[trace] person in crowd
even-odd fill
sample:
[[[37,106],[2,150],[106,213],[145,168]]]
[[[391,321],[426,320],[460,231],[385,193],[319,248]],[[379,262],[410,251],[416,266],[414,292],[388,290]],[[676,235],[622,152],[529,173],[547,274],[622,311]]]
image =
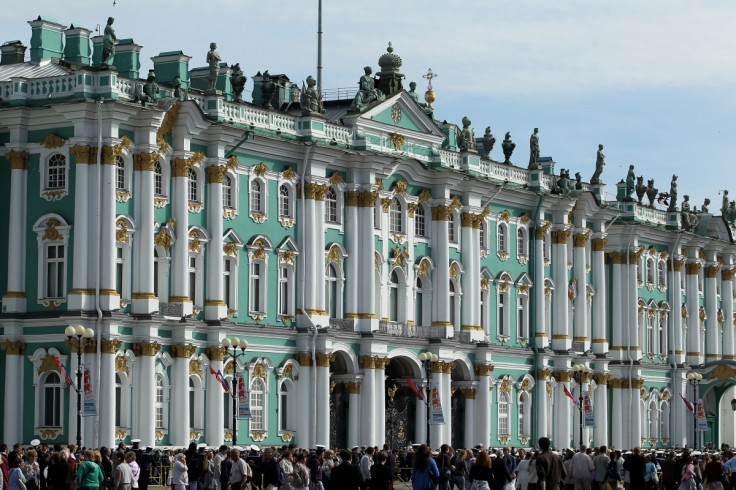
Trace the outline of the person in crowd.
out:
[[[138,485],[140,490],[148,490],[150,475],[154,460],[153,455],[153,449],[151,446],[147,446],[144,451],[137,452],[137,462],[140,468],[140,473]]]
[[[190,443],[186,452],[185,451],[186,460],[186,464],[188,471],[189,490],[198,490],[198,483],[203,471],[203,461],[197,449],[197,444],[193,442]]]
[[[172,490],[187,490],[189,485],[188,474],[188,469],[186,463],[186,456],[183,452],[176,455],[172,475]]]
[[[388,456],[385,451],[381,451],[376,454],[374,463],[371,467],[370,471],[371,475],[371,485],[370,490],[388,490],[391,488],[393,481],[393,477],[391,469],[387,465]]]
[[[208,450],[205,455],[203,467],[204,467],[204,475],[202,484],[203,486],[203,490],[216,490],[217,486],[215,475],[214,451]]]
[[[645,483],[647,490],[658,490],[658,467],[656,459],[656,455],[652,453],[645,457],[646,462]]]
[[[414,458],[411,476],[412,486],[413,490],[430,490],[432,487],[432,474],[434,478],[439,478],[439,472],[436,461],[431,456],[431,451],[427,445],[421,444],[414,453]]]
[[[359,466],[352,463],[352,452],[345,449],[339,451],[341,462],[332,468],[331,475],[331,484],[334,489],[347,490],[358,490],[364,488],[364,480]]]
[[[696,481],[696,474],[695,470],[696,466],[692,456],[689,455],[683,458],[681,474],[680,478],[681,482],[679,488],[683,490],[694,490],[697,488]]]
[[[646,488],[645,480],[646,470],[646,460],[641,453],[641,448],[637,445],[633,450],[632,454],[629,454],[623,465],[624,469],[628,474],[630,489]]]
[[[260,468],[263,488],[268,488],[269,485],[272,485],[274,489],[277,489],[279,485],[280,475],[278,464],[271,448],[265,448],[263,452],[263,462]]]
[[[116,453],[115,480],[114,490],[132,490],[133,475],[130,467],[126,460],[125,455],[123,452]]]
[[[222,486],[221,477],[222,463],[227,457],[228,446],[222,444],[213,458],[213,477],[215,481],[216,490],[223,490]]]
[[[492,469],[492,461],[487,451],[483,450],[478,453],[478,454],[470,468],[469,472],[468,479],[471,484],[471,489],[476,490],[489,490],[494,481],[494,473]]]
[[[29,449],[26,453],[26,462],[23,468],[23,472],[26,479],[25,483],[27,490],[39,490],[40,486],[40,469],[37,460],[37,451],[34,449]]]
[[[140,468],[136,461],[137,457],[136,453],[132,450],[125,453],[125,461],[130,468],[132,476],[131,487],[135,490],[139,489]]]
[[[468,473],[468,467],[466,463],[467,451],[460,449],[455,454],[451,460],[452,474],[451,489],[455,487],[459,490],[465,490]]]
[[[9,458],[9,469],[8,484],[7,488],[11,490],[24,490],[26,478],[25,477],[23,471],[24,462],[22,458]]]
[[[294,465],[294,471],[293,473],[294,477],[293,490],[308,490],[310,487],[310,473],[306,465],[306,456],[304,452],[299,452],[296,457],[296,461]]]
[[[574,454],[570,463],[570,472],[571,470],[575,490],[590,490],[593,473],[595,466],[592,459],[586,452],[586,445],[581,445],[580,451]]]
[[[594,456],[593,461],[595,469],[595,476],[593,480],[593,485],[596,487],[595,490],[606,490],[605,484],[606,484],[608,466],[611,460],[607,453],[607,445],[603,445],[598,448],[597,455]]]
[[[491,467],[494,479],[491,485],[492,490],[503,490],[504,488],[515,476],[509,472],[507,463],[504,458],[504,454],[503,450],[497,450],[495,457],[492,461]]]
[[[511,453],[510,449],[507,447],[502,448],[503,456],[503,460],[507,468],[507,470],[510,475],[516,475],[517,461],[515,455]]]
[[[84,459],[78,467],[76,477],[78,490],[100,490],[104,485],[105,479],[102,471],[99,465],[94,460],[94,452],[91,450],[85,450],[83,454]]]
[[[314,489],[315,490],[319,490],[324,488],[322,481],[323,477],[322,472],[322,466],[324,451],[324,446],[318,446],[315,451],[316,452],[310,454],[307,460],[307,464],[310,474],[310,480]]]
[[[713,454],[710,459],[710,460],[705,466],[703,473],[703,477],[708,486],[708,490],[724,490],[723,486],[724,466],[718,454]]]
[[[57,452],[52,456],[51,461],[48,467],[48,477],[47,481],[48,487],[52,490],[67,490],[71,489],[73,471],[72,473],[72,468],[68,461],[69,457],[69,453],[67,449]]]
[[[231,449],[230,455],[232,462],[229,474],[229,490],[240,490],[244,489],[249,477],[253,476],[250,468],[242,458],[239,449]],[[191,476],[191,471],[189,473]]]
[[[336,465],[335,459],[335,455],[334,451],[330,450],[326,450],[323,458],[321,470],[322,470],[322,479],[323,485],[326,490],[331,490],[333,487],[330,485],[331,473],[332,468]]]
[[[536,462],[539,490],[557,490],[565,479],[566,473],[562,460],[560,456],[550,451],[551,442],[548,437],[543,437],[538,440],[538,445],[541,451],[537,457],[537,464]]]

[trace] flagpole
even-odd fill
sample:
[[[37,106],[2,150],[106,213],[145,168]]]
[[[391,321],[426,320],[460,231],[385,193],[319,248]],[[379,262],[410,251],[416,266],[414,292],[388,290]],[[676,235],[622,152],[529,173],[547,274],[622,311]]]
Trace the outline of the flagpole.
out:
[[[318,0],[318,49],[317,72],[317,89],[319,94],[321,94],[322,88],[322,25],[322,0]]]

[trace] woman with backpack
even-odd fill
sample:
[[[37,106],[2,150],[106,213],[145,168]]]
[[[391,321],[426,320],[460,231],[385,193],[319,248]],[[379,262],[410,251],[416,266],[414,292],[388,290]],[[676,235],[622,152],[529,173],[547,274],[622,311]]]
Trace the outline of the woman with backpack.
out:
[[[294,470],[292,473],[292,485],[294,490],[307,490],[309,486],[309,472],[305,466],[306,458],[304,452],[299,452],[296,457],[296,463],[294,466]]]
[[[431,453],[428,445],[422,444],[415,452],[413,466],[411,474],[412,488],[415,490],[432,490],[432,478],[439,478],[439,471],[435,460],[431,458]]]

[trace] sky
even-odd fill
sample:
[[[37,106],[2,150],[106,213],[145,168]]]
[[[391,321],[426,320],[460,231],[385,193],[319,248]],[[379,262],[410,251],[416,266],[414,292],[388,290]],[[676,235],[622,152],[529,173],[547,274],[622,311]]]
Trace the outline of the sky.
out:
[[[727,189],[736,197],[736,150],[734,146],[736,95],[733,88],[736,77],[736,3],[732,0],[687,1],[683,0],[516,0],[503,2],[495,0],[323,0],[323,89],[356,87],[364,65],[378,71],[378,61],[390,41],[402,61],[407,83],[416,80],[420,94],[427,88],[422,76],[430,67],[439,76],[432,82],[436,96],[434,118],[461,125],[463,116],[470,118],[477,137],[490,125],[497,142],[491,157],[502,162],[501,142],[507,130],[517,145],[512,161],[523,167],[528,161],[528,141],[534,127],[539,127],[541,155],[553,157],[557,167],[581,173],[585,182],[592,176],[598,143],[605,145],[606,166],[602,176],[611,199],[615,194],[615,183],[625,178],[628,165],[662,191],[668,191],[672,174],[678,174],[679,196],[687,194],[698,208],[706,197],[711,199],[711,213],[720,209],[720,191]],[[164,2],[136,0],[27,0],[2,13],[0,42],[18,39],[29,45],[31,32],[28,21],[42,15],[62,23],[94,29],[113,15],[118,38],[131,38],[142,47],[141,77],[153,66],[149,58],[165,51],[180,50],[191,56],[190,67],[204,66],[209,43],[216,42],[223,61],[240,64],[249,79],[245,90],[252,88],[251,76],[260,71],[285,74],[298,83],[317,72],[317,0],[221,0]]]

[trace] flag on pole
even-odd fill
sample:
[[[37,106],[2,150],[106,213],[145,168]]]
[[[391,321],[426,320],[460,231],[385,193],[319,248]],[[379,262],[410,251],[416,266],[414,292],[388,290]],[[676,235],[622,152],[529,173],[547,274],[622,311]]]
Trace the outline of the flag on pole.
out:
[[[688,411],[692,412],[694,409],[694,408],[691,402],[689,402],[681,393],[680,395],[683,401],[686,405],[688,409]]]
[[[210,365],[210,373],[215,376],[217,380],[221,385],[223,387],[224,391],[229,392],[229,388],[226,383],[224,379],[220,370],[216,371]]]
[[[62,363],[60,361],[56,356],[52,356],[55,363],[59,369],[59,370],[63,375],[68,385],[74,387],[74,384],[69,375],[65,365]]]
[[[410,388],[416,395],[420,400],[425,400],[415,383],[409,378],[407,378],[408,385]]]
[[[571,399],[575,404],[576,406],[579,405],[579,401],[578,400],[568,389],[564,384],[563,386],[563,390],[565,395]]]
[[[93,416],[97,415],[97,412],[94,400],[91,383],[91,378],[89,368],[85,366],[83,373],[84,396],[83,413],[84,416]]]

